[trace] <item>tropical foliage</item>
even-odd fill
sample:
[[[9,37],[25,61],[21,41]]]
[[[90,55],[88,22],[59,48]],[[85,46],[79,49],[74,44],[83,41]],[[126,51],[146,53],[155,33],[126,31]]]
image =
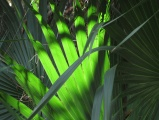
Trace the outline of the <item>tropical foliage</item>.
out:
[[[0,119],[7,120],[13,119],[18,120],[28,119],[41,120],[45,119],[50,120],[102,120],[158,120],[158,66],[158,19],[159,5],[157,0],[132,0],[122,1],[88,0],[90,1],[78,0],[59,1],[51,0],[36,0],[32,1],[26,0],[14,0],[10,1],[4,0],[0,0],[0,7],[1,10],[0,15],[1,19],[0,30]]]

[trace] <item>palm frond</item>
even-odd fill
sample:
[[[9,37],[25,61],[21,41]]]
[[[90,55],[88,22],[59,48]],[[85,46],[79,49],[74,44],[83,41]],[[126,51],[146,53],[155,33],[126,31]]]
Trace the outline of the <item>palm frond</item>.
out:
[[[76,5],[75,3],[74,9],[77,15],[74,16],[74,19],[71,19],[70,24],[75,25],[75,31],[77,32],[71,34],[70,27],[66,22],[62,12],[65,11],[64,10],[61,4],[58,8],[55,2],[49,0],[49,4],[51,7],[53,18],[51,21],[55,27],[50,26],[47,22],[46,9],[42,9],[42,3],[47,6],[46,0],[41,0],[39,4],[35,2],[24,1],[24,4],[20,1],[12,0],[14,12],[16,13],[6,13],[12,15],[10,16],[17,19],[9,23],[17,22],[16,29],[11,31],[16,39],[27,39],[24,41],[20,41],[8,43],[4,41],[2,48],[4,54],[0,54],[4,57],[6,65],[10,65],[14,74],[15,80],[22,88],[26,94],[30,97],[33,103],[34,111],[29,118],[30,119],[35,116],[38,112],[42,112],[41,118],[66,120],[75,119],[90,119],[92,110],[94,96],[96,90],[104,79],[104,73],[109,67],[109,59],[106,64],[101,58],[108,59],[108,53],[103,52],[104,58],[101,54],[97,53],[102,50],[106,51],[111,49],[115,47],[98,47],[103,45],[107,45],[108,38],[109,37],[105,38],[105,30],[98,31],[101,26],[94,30],[96,34],[90,34],[93,27],[97,22],[101,22],[101,16],[104,16],[104,14],[109,14],[109,12],[105,13],[98,18],[98,10],[94,7],[96,7],[96,2],[90,0],[88,11],[84,11],[80,6],[80,2]],[[91,46],[92,50],[91,50],[82,56],[87,39],[88,35],[93,36],[93,38],[89,37],[90,41],[92,41]],[[88,16],[88,23],[84,22],[87,18],[83,19],[82,16],[83,12],[87,12]],[[106,66],[102,66],[102,70],[98,67],[97,62],[99,65],[98,57]],[[6,1],[5,2],[1,1],[6,7],[2,7],[5,11],[9,7]],[[105,17],[102,21],[108,21],[110,17]],[[106,11],[106,6],[100,12]],[[83,28],[77,28],[80,24]],[[83,21],[82,25],[79,20]],[[78,7],[79,11],[77,11],[76,7]],[[77,41],[77,45],[73,40]],[[100,71],[104,72],[101,75]],[[65,4],[67,2],[61,2]],[[80,34],[82,30],[84,32]],[[95,35],[98,33],[100,35]],[[51,84],[46,84],[49,82]],[[39,103],[40,99],[42,101]],[[54,113],[52,114],[52,110]]]
[[[158,75],[158,62],[157,64],[158,58],[158,36],[157,30],[158,28],[158,22],[157,18],[158,14],[158,8],[157,1],[133,1],[129,0],[130,1],[124,2],[118,1],[118,5],[119,3],[121,8],[120,12],[123,13],[128,11],[123,17],[118,19],[117,22],[113,24],[107,28],[108,32],[114,40],[118,43],[117,47],[121,45],[122,49],[116,52],[119,55],[123,58],[122,62],[119,65],[117,70],[118,72],[116,79],[117,84],[122,84],[121,96],[123,99],[122,105],[125,119],[131,120],[135,119],[137,120],[141,119],[145,120],[154,119],[156,112],[156,106],[158,106],[158,93],[157,95],[158,87],[157,89],[158,81],[157,83]],[[130,8],[133,8],[133,10],[129,11]],[[141,2],[143,4],[138,5]],[[133,7],[137,5],[137,7]]]

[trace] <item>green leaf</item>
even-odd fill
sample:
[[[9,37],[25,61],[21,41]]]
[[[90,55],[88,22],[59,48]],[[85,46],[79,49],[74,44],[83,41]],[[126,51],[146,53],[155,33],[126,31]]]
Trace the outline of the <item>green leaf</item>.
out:
[[[31,72],[26,69],[22,66],[20,65],[15,61],[9,57],[10,56],[5,55],[5,60],[8,65],[13,64],[12,68],[16,76],[16,79],[17,81],[25,91],[32,99],[35,104],[38,104],[39,102],[43,97],[43,96],[48,90],[44,85],[39,78],[38,78]],[[52,118],[52,115],[54,114],[50,114],[50,109],[49,111],[50,107],[49,109],[50,105],[52,107],[53,105],[55,109],[57,105],[61,110],[63,110],[66,108],[61,108],[62,104],[61,103],[57,97],[53,97],[49,104],[48,105],[44,107],[43,111],[45,115],[47,115],[48,118]],[[57,112],[56,109],[55,111]]]
[[[112,112],[111,114],[112,107],[111,109],[111,104],[113,89],[114,81],[116,69],[117,67],[117,65],[115,65],[115,66],[111,68],[105,73],[104,82],[104,114],[105,112],[104,116],[104,120],[110,120],[111,118]]]
[[[115,51],[118,47],[119,47],[129,39],[136,33],[149,21],[151,20],[149,19],[152,19],[159,11],[159,10],[157,11],[149,18],[139,26],[133,30],[130,34],[126,36],[127,37],[123,39],[122,42],[119,43],[111,52]]]
[[[51,87],[47,93],[39,103],[36,107],[31,115],[28,119],[29,120],[31,120],[33,116],[34,117],[41,109],[56,93],[60,88],[67,80],[74,71],[81,63],[89,54],[89,52],[88,52],[86,53],[82,56],[75,62],[70,66],[66,72],[63,72],[65,73],[61,75],[57,80]],[[92,53],[97,51],[104,50],[110,50],[114,47],[100,47],[98,48],[92,49],[91,53],[92,51]]]
[[[90,43],[90,49],[88,50],[91,50],[96,36],[100,28],[102,28],[102,27],[104,23],[98,23],[94,25],[91,31],[87,41],[84,48],[83,55],[85,53]]]
[[[6,71],[7,70],[13,66],[11,65],[4,67],[0,69],[0,72]]]
[[[17,117],[18,120],[18,116],[19,116],[19,120],[21,120],[24,115],[24,117],[26,118],[29,117],[30,113],[31,115],[32,110],[20,101],[9,95],[3,92],[3,94],[1,91],[0,95],[1,97],[1,101],[4,101],[2,102],[6,104],[4,105],[9,105],[13,107],[16,111],[15,111],[12,109],[13,116]],[[37,115],[32,119],[34,120],[38,120],[36,119],[41,120],[42,118],[38,116],[40,115]],[[22,113],[23,116],[20,115],[17,113],[15,112],[18,111],[21,115]]]
[[[100,116],[100,112],[102,103],[103,93],[103,86],[102,86],[98,88],[95,95],[94,100],[92,111],[91,120],[99,120]]]

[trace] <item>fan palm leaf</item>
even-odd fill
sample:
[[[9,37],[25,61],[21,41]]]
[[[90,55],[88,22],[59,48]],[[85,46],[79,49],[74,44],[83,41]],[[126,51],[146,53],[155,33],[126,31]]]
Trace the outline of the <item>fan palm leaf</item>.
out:
[[[134,8],[135,5],[139,4],[140,1],[132,1],[130,0],[126,2],[118,1],[118,4],[120,4],[120,12],[117,13],[123,13],[131,8],[134,9],[127,13],[123,17],[117,20],[117,22],[107,27],[108,32],[112,38],[112,39],[116,41],[118,45],[112,51],[118,50],[115,52],[123,58],[123,59],[119,65],[117,71],[118,69],[118,74],[116,78],[116,82],[122,85],[121,96],[123,100],[122,104],[123,108],[119,110],[125,112],[125,119],[130,120],[137,120],[141,119],[144,120],[157,119],[158,99],[158,80],[157,82],[158,76],[158,46],[158,11],[159,13],[157,1],[149,1],[145,0],[141,1],[143,3]],[[123,48],[119,50],[116,49],[120,46]],[[120,45],[122,42],[122,46]],[[118,116],[122,114],[118,114]]]
[[[92,110],[93,102],[94,95],[96,90],[101,83],[102,79],[97,62],[99,65],[98,56],[98,50],[112,50],[112,47],[103,47],[91,50],[91,51],[86,53],[82,56],[87,39],[88,35],[90,40],[93,48],[103,45],[106,45],[108,40],[104,38],[105,33],[104,29],[98,32],[99,27],[95,32],[101,35],[96,37],[93,33],[91,35],[91,30],[98,20],[96,5],[97,2],[91,1],[88,7],[88,22],[86,27],[85,19],[80,16],[82,12],[82,8],[77,1],[77,7],[80,11],[76,11],[77,15],[75,19],[75,29],[76,33],[74,39],[70,32],[69,26],[65,22],[62,13],[62,9],[58,9],[54,2],[50,0],[50,4],[54,17],[53,19],[55,27],[53,29],[47,24],[45,15],[46,11],[40,8],[42,6],[37,7],[37,3],[33,2],[32,3],[25,1],[24,7],[20,1],[13,0],[13,5],[16,12],[10,15],[11,17],[15,18],[13,22],[18,22],[17,26],[12,26],[16,29],[10,30],[13,34],[13,38],[11,35],[10,39],[17,39],[20,41],[16,42],[9,42],[3,43],[2,48],[3,52],[1,53],[3,61],[3,63],[11,66],[9,69],[15,78],[16,83],[22,87],[25,92],[31,99],[33,103],[32,107],[38,105],[35,109],[33,114],[28,118],[30,119],[33,117],[35,120],[37,116],[34,117],[36,113],[42,111],[41,117],[49,119],[58,119],[62,120],[79,119],[90,119]],[[5,10],[9,7],[6,1],[0,1],[4,5],[3,9]],[[106,67],[102,66],[102,70],[103,74],[109,66],[109,62]],[[45,1],[41,0],[39,4],[41,6],[43,2],[46,8],[46,4],[47,5]],[[76,39],[77,43],[77,47],[75,47],[73,40]],[[104,52],[104,58],[108,59],[107,53]],[[105,21],[109,20],[109,16],[102,19]],[[106,5],[104,10],[108,15],[108,8],[106,11]],[[23,20],[27,21],[27,26],[25,22],[23,24]],[[21,38],[25,38],[25,41],[20,40]],[[13,107],[18,110],[20,110],[14,106],[10,104]],[[9,23],[10,18],[6,18]],[[78,21],[83,20],[82,24]],[[52,87],[49,86],[53,83]],[[80,24],[81,28],[78,28]],[[97,39],[94,41],[91,39]],[[93,52],[97,53],[89,54]],[[9,94],[8,90],[6,94]],[[39,103],[40,99],[42,102]],[[9,11],[7,13],[9,16]],[[87,58],[84,60],[85,56]],[[24,116],[27,118],[29,116]],[[90,36],[94,36],[93,38]]]

